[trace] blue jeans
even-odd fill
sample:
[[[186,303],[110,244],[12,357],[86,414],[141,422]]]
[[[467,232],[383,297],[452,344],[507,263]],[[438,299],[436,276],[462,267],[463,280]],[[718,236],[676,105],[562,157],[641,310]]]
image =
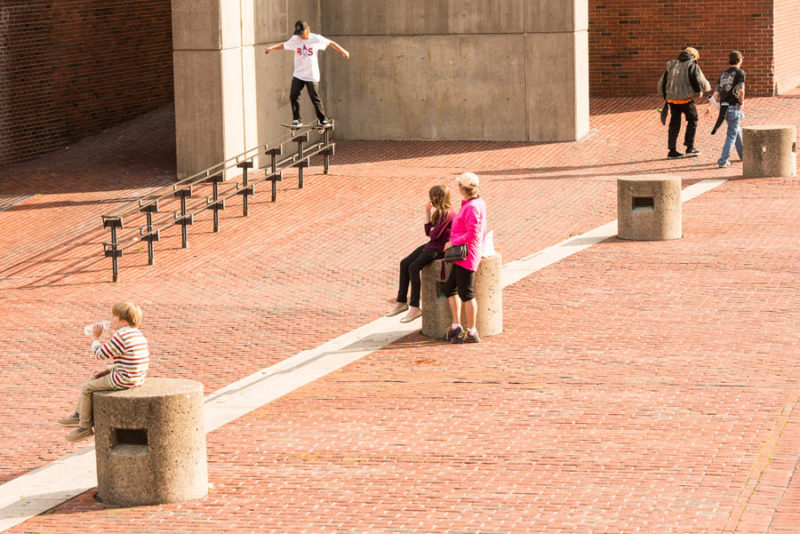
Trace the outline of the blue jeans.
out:
[[[740,124],[742,113],[738,106],[729,106],[728,110],[726,114],[727,128],[726,138],[723,147],[722,153],[718,161],[718,165],[723,165],[727,162],[730,155],[732,146],[735,144],[736,150],[741,160],[743,149],[742,136]]]

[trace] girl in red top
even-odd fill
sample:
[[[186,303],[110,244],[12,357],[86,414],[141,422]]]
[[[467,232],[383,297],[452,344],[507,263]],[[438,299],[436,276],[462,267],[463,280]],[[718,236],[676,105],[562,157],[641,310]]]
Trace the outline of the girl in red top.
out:
[[[425,218],[424,232],[430,238],[429,242],[419,247],[400,262],[400,279],[396,305],[386,316],[394,316],[408,310],[407,314],[402,318],[400,322],[409,322],[421,317],[421,311],[419,307],[421,281],[420,276],[421,269],[437,259],[442,257],[445,244],[449,240],[452,221],[454,215],[449,192],[446,187],[439,185],[432,187],[429,192],[429,201],[424,208]],[[407,299],[409,284],[411,288],[410,303]]]

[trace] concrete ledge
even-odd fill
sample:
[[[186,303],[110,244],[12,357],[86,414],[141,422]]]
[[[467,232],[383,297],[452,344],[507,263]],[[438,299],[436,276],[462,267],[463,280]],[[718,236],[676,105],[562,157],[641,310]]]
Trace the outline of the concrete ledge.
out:
[[[502,286],[501,280],[502,260],[500,254],[482,258],[476,273],[474,291],[478,306],[476,326],[481,338],[499,334],[503,331]],[[438,294],[440,277],[443,261],[437,260],[421,270],[421,282],[422,334],[429,337],[443,338],[451,323],[451,316],[447,298]],[[444,280],[449,274],[452,264],[444,262],[445,268]],[[463,325],[464,311],[462,303],[461,316]]]
[[[796,126],[775,126],[760,126],[744,127],[742,131],[743,139],[743,177],[749,178],[768,177],[788,177],[797,175],[796,146]]]
[[[208,484],[202,383],[184,379],[150,378],[144,385],[130,389],[94,393],[95,442],[98,486],[97,496],[101,501],[123,506],[151,505],[184,501],[204,497],[208,490]]]
[[[618,237],[622,239],[646,241],[678,239],[682,237],[681,179],[675,176],[653,175],[636,176],[617,179],[618,197]]]

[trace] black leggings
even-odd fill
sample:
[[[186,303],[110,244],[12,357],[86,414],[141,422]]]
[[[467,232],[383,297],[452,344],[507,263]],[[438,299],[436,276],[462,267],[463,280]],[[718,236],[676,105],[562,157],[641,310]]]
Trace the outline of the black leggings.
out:
[[[426,248],[423,244],[401,261],[400,266],[400,278],[397,302],[406,303],[409,284],[411,285],[411,293],[409,305],[415,307],[419,307],[420,303],[420,290],[421,286],[420,273],[421,269],[443,255],[441,252],[432,248]]]
[[[442,290],[443,294],[449,298],[457,294],[464,303],[474,299],[474,284],[475,272],[467,269],[459,265],[454,264],[447,279],[444,284]]]

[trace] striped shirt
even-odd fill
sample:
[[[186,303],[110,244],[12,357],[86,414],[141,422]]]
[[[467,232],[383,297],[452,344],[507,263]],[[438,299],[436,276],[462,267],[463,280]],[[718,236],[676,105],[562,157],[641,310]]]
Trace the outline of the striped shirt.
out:
[[[112,381],[117,388],[125,389],[140,385],[144,382],[145,377],[149,364],[149,353],[147,340],[138,329],[127,326],[116,331],[110,340],[105,343],[101,343],[97,340],[93,341],[91,349],[97,360],[110,359],[114,361],[110,373]]]

